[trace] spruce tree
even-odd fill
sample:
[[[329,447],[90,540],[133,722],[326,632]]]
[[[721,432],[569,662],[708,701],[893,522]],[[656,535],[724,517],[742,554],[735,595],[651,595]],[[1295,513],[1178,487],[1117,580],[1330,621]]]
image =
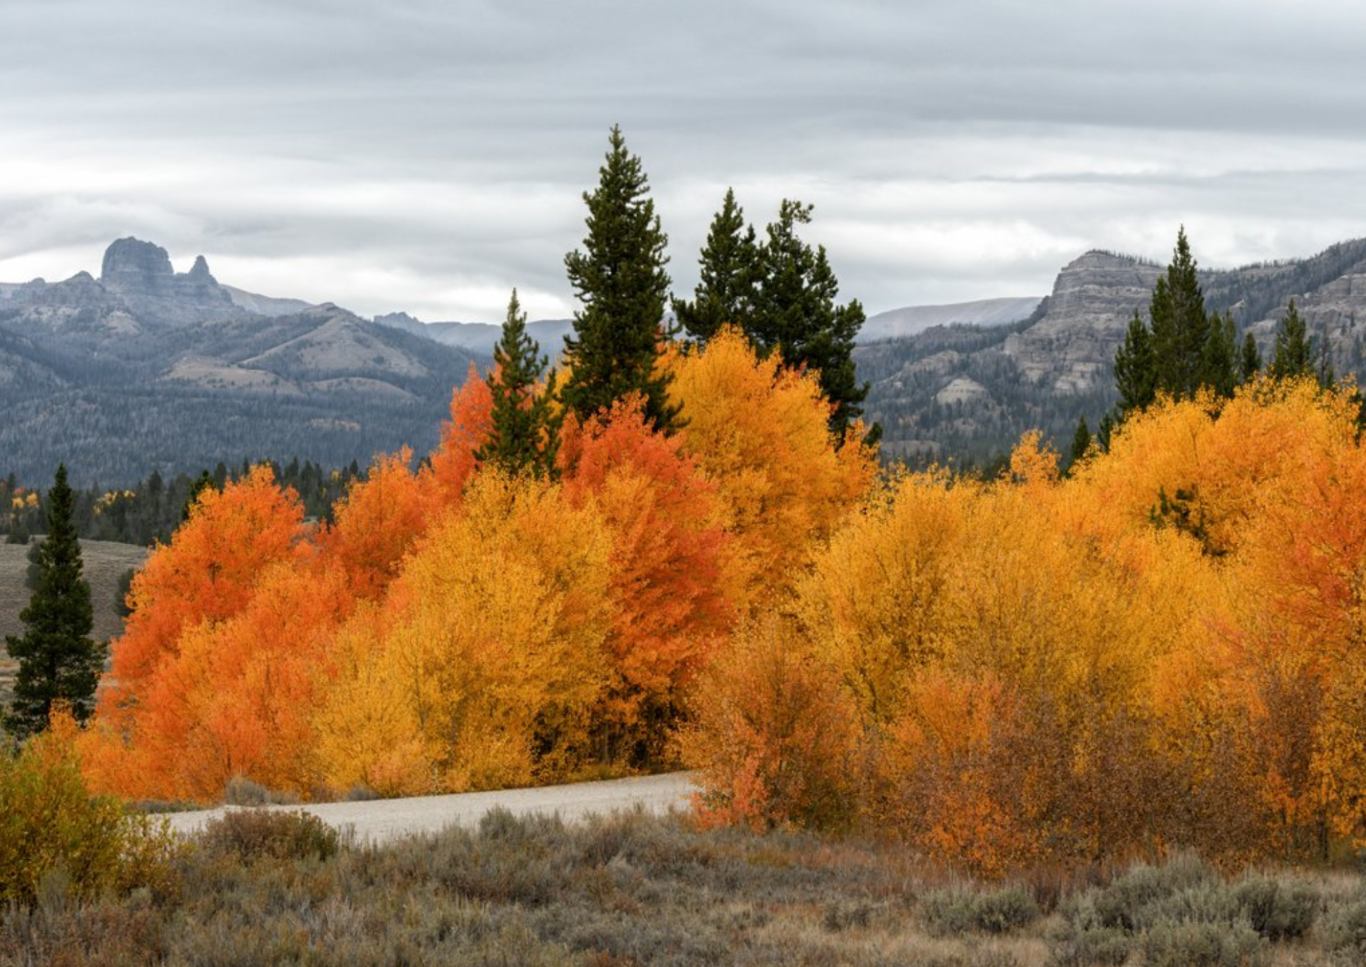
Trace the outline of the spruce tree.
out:
[[[1279,323],[1275,339],[1274,354],[1269,369],[1270,374],[1277,378],[1288,378],[1309,375],[1315,372],[1313,340],[1308,336],[1306,324],[1297,309],[1295,302],[1292,298],[1288,305],[1286,314]]]
[[[728,188],[721,208],[714,217],[699,259],[700,279],[691,301],[675,299],[672,304],[677,321],[690,340],[705,344],[723,325],[732,324],[748,330],[755,303],[759,253],[755,230],[745,223],[742,209],[736,202],[733,189]]]
[[[1116,418],[1113,411],[1103,415],[1096,432],[1095,439],[1097,444],[1104,453],[1109,451],[1114,430],[1117,424]]]
[[[74,495],[67,481],[66,467],[60,465],[47,501],[47,532],[39,554],[40,577],[29,603],[19,616],[25,627],[23,635],[6,637],[7,652],[19,663],[6,725],[13,734],[23,737],[45,730],[54,702],[66,702],[77,719],[83,722],[93,712],[94,696],[105,657],[106,645],[92,640],[93,616],[89,584],[83,579],[81,553],[73,518]]]
[[[558,441],[558,424],[551,407],[555,389],[555,373],[551,374],[545,388],[537,393],[537,384],[548,363],[547,357],[539,355],[539,345],[526,331],[526,318],[514,289],[510,298],[500,340],[494,350],[494,367],[487,378],[492,397],[490,436],[475,455],[480,460],[491,464],[514,476],[526,473],[546,478],[553,474]]]
[[[1092,444],[1092,437],[1086,420],[1083,415],[1079,420],[1074,434],[1070,450],[1070,458],[1069,467],[1074,466],[1085,457]]]
[[[1117,405],[1121,419],[1129,413],[1144,409],[1154,401],[1157,387],[1157,374],[1151,333],[1136,310],[1129,323],[1124,341],[1116,352],[1114,370],[1119,399]]]
[[[1210,387],[1220,396],[1231,397],[1239,382],[1236,334],[1236,327],[1231,315],[1220,316],[1216,314],[1209,319],[1207,336],[1201,359],[1201,373],[1199,385]]]
[[[797,226],[810,223],[812,206],[786,199],[781,202],[778,219],[767,227],[767,236],[759,251],[760,286],[748,335],[762,352],[777,350],[788,365],[818,370],[821,389],[833,408],[829,423],[832,434],[840,441],[850,424],[863,413],[861,405],[868,393],[869,383],[858,383],[853,358],[854,341],[866,317],[858,300],[837,306],[838,282],[822,245],[814,249],[797,235]],[[880,437],[880,427],[875,424],[867,436],[870,443]]]
[[[639,158],[629,153],[619,126],[613,126],[597,189],[583,195],[588,211],[583,249],[565,255],[567,275],[583,307],[574,315],[573,334],[565,337],[566,359],[571,371],[561,394],[566,407],[584,421],[629,394],[642,394],[647,418],[658,429],[667,431],[675,425],[678,409],[667,400],[667,378],[655,370],[670,279],[665,269],[667,240],[648,194],[648,181]]]
[[[1241,352],[1240,371],[1242,383],[1251,381],[1262,368],[1262,359],[1255,339],[1250,332],[1245,334]]]
[[[1150,303],[1151,337],[1157,389],[1178,398],[1190,398],[1206,381],[1207,345],[1210,325],[1201,287],[1198,281],[1196,263],[1191,254],[1188,240],[1183,226],[1179,231],[1172,261],[1164,275],[1158,278]]]
[[[207,470],[203,470],[191,485],[181,512],[181,519],[182,523],[189,520],[192,509],[202,493],[208,489],[222,489],[223,484],[217,484],[214,477],[210,475]]]

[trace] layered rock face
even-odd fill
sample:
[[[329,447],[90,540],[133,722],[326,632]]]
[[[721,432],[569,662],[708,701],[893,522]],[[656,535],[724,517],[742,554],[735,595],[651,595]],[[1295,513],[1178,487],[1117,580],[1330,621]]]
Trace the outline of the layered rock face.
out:
[[[1042,317],[1030,327],[1007,338],[1003,351],[1013,360],[1025,379],[1050,386],[1057,393],[1075,393],[1091,388],[1107,376],[1115,351],[1135,310],[1145,314],[1154,283],[1163,270],[1159,266],[1100,251],[1091,251],[1065,266],[1058,275],[1052,292],[1045,302]]]

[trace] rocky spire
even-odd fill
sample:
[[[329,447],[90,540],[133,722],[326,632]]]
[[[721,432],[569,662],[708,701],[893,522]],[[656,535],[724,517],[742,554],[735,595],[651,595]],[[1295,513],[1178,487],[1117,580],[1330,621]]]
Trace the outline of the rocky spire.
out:
[[[212,282],[216,281],[212,275],[205,257],[202,254],[197,256],[193,265],[188,274],[188,278],[193,281]]]

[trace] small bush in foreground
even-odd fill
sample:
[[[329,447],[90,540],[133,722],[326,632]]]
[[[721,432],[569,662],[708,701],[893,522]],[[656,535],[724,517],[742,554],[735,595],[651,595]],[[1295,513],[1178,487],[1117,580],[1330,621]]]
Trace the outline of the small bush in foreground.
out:
[[[1031,893],[1022,886],[1010,886],[983,893],[966,889],[939,890],[926,895],[922,901],[922,912],[927,928],[932,935],[944,936],[976,931],[997,934],[1006,933],[1030,924],[1039,917],[1040,911]]]
[[[1366,960],[1366,891],[1362,891],[1354,898],[1332,910],[1324,917],[1320,931],[1323,945],[1346,962],[1354,958],[1359,963]]]
[[[129,816],[116,799],[89,795],[68,742],[75,723],[59,719],[51,732],[29,741],[18,755],[0,751],[0,902],[32,903],[42,888],[84,898],[141,885],[159,885],[170,876],[169,863],[177,847],[162,824],[146,816]]]
[[[1305,935],[1314,924],[1322,904],[1320,894],[1307,884],[1296,882],[1284,883],[1273,877],[1261,874],[1251,874],[1235,884],[1232,889],[1234,899],[1241,911],[1247,915],[1253,928],[1262,936],[1273,941],[1299,938]]]
[[[1151,967],[1255,967],[1268,962],[1270,952],[1264,939],[1244,921],[1235,923],[1165,922],[1153,927],[1147,934],[1144,946],[1145,964]]]
[[[225,786],[223,800],[226,805],[247,806],[280,805],[298,805],[298,798],[289,794],[278,792],[245,777],[235,775]]]
[[[266,857],[280,860],[329,859],[337,853],[340,843],[338,832],[317,817],[302,811],[283,811],[242,809],[230,811],[206,824],[200,841],[209,852],[232,853],[244,862]]]

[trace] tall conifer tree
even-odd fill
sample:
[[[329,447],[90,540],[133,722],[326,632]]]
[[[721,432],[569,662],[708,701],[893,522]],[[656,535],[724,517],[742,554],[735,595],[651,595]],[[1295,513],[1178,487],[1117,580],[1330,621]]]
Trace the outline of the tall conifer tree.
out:
[[[1210,317],[1204,351],[1201,358],[1201,385],[1210,387],[1220,396],[1231,397],[1239,381],[1238,355],[1235,324],[1232,315],[1215,315]]]
[[[838,282],[822,245],[814,249],[797,235],[797,226],[810,223],[812,206],[786,199],[781,202],[778,219],[767,227],[767,235],[759,254],[761,281],[752,322],[746,332],[761,351],[779,351],[787,365],[806,366],[819,371],[821,388],[833,407],[829,427],[839,441],[851,423],[860,415],[870,384],[858,382],[852,355],[855,337],[865,321],[863,308],[857,300],[837,306]],[[880,437],[880,427],[874,425],[869,434],[869,443]]]
[[[1313,341],[1307,331],[1307,327],[1297,308],[1295,301],[1291,298],[1285,315],[1279,323],[1276,334],[1273,358],[1270,365],[1270,374],[1277,378],[1285,378],[1309,375],[1315,372]]]
[[[700,278],[691,301],[674,299],[673,306],[677,321],[689,338],[704,344],[724,325],[731,324],[745,330],[751,327],[759,280],[759,249],[754,228],[745,223],[742,208],[737,204],[733,189],[728,188],[721,209],[715,215],[699,259]]]
[[[22,635],[6,637],[7,652],[19,663],[11,703],[5,722],[10,732],[22,737],[44,730],[55,702],[65,702],[78,720],[83,721],[93,712],[94,698],[107,648],[90,637],[94,622],[90,589],[82,574],[82,558],[73,517],[74,495],[69,485],[65,465],[59,465],[47,502],[47,534],[39,549],[37,585],[27,607],[19,615],[25,627]]]
[[[1172,261],[1164,275],[1157,279],[1150,305],[1151,333],[1157,389],[1178,398],[1190,398],[1201,385],[1208,382],[1205,366],[1210,324],[1197,274],[1197,265],[1191,254],[1188,240],[1183,226],[1179,231]]]
[[[1151,332],[1136,310],[1129,323],[1124,341],[1116,352],[1114,367],[1117,389],[1119,393],[1118,407],[1120,418],[1131,412],[1143,409],[1152,403],[1156,396],[1157,377]]]
[[[562,393],[566,406],[584,421],[628,394],[639,393],[644,399],[646,416],[657,429],[668,430],[675,424],[678,410],[668,401],[666,377],[655,371],[670,280],[665,268],[667,237],[660,226],[640,159],[628,152],[620,127],[613,126],[597,189],[583,195],[588,211],[583,249],[565,255],[568,277],[583,307],[575,314],[573,334],[565,337],[566,357],[570,372]]]
[[[1242,382],[1250,382],[1262,368],[1262,359],[1255,339],[1249,331],[1244,338],[1241,354],[1240,369]]]
[[[1083,415],[1079,420],[1074,434],[1070,450],[1069,469],[1085,457],[1090,449],[1092,442],[1092,436],[1086,420]]]
[[[556,377],[552,371],[545,387],[538,392],[537,385],[548,363],[547,357],[539,355],[539,345],[526,331],[526,318],[514,288],[509,301],[500,339],[494,350],[494,367],[487,378],[492,397],[491,430],[488,439],[476,453],[478,459],[497,466],[510,475],[531,474],[547,478],[553,474],[558,441],[558,422],[552,411]]]

